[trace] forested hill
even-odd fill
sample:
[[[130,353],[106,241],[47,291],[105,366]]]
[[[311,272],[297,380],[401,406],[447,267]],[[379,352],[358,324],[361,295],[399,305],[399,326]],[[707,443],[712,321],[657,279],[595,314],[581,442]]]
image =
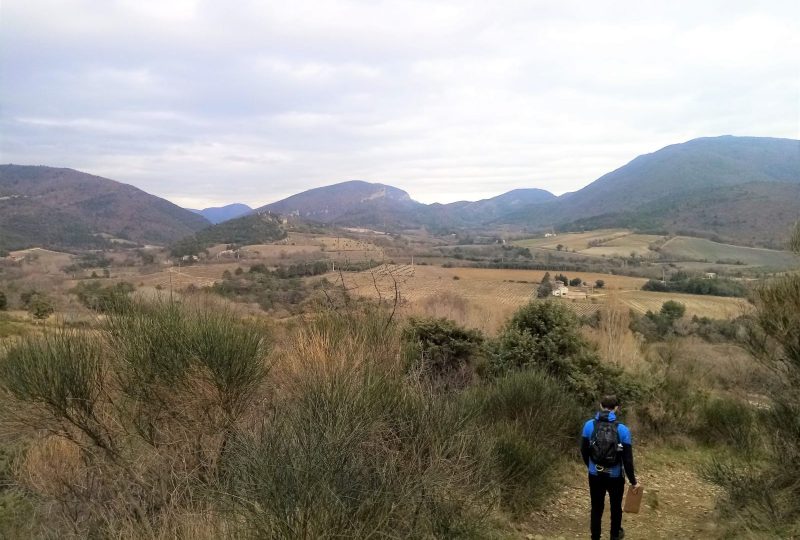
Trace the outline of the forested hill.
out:
[[[620,168],[601,177],[584,188],[548,203],[533,205],[495,220],[502,223],[533,227],[545,227],[569,224],[576,227],[618,226],[665,230],[672,232],[698,232],[732,241],[775,245],[782,244],[793,223],[800,217],[800,141],[789,139],[725,136],[697,139],[666,147],[656,152],[640,156]]]
[[[14,249],[36,246],[63,248],[93,247],[104,244],[109,237],[118,238],[146,244],[167,244],[208,226],[209,222],[203,217],[132,186],[70,169],[39,166],[1,165],[0,170],[0,249]]]

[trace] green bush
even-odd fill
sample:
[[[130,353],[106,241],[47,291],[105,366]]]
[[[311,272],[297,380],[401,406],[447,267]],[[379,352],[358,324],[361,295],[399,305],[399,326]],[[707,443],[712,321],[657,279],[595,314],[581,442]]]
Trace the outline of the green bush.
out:
[[[109,340],[121,361],[119,375],[122,381],[122,390],[133,398],[142,400],[155,399],[159,392],[171,393],[195,383],[197,375],[213,386],[217,403],[230,415],[237,416],[243,412],[242,408],[266,374],[264,360],[267,344],[261,331],[243,322],[232,312],[222,309],[202,309],[194,312],[182,305],[170,302],[161,302],[154,304],[136,304],[124,312],[112,314],[108,320]]]
[[[151,304],[131,304],[131,310],[109,314],[107,327],[101,332],[59,330],[26,337],[12,343],[0,357],[0,398],[13,416],[1,415],[2,432],[36,447],[55,435],[78,454],[69,465],[75,475],[57,481],[61,491],[37,493],[42,508],[56,506],[60,512],[51,513],[53,531],[69,532],[80,537],[125,537],[120,527],[131,527],[147,538],[179,512],[205,505],[201,496],[214,485],[218,464],[244,413],[252,408],[266,371],[264,360],[266,343],[263,332],[218,307],[189,307],[167,302]],[[69,516],[80,516],[79,522]]]
[[[118,310],[125,310],[129,308],[130,302],[130,295],[134,290],[133,284],[125,282],[121,282],[105,287],[98,281],[81,282],[69,292],[76,295],[82,304],[92,310],[102,313]]]
[[[399,361],[399,341],[396,331],[380,312],[370,311],[360,314],[324,313],[299,328],[289,360],[297,369],[256,434],[240,433],[224,457],[221,477],[231,512],[240,517],[238,535],[293,538],[432,537],[473,537],[485,524],[485,515],[493,503],[492,457],[481,430],[475,428],[470,410],[460,407],[446,394],[430,394],[408,384]]]
[[[685,305],[679,302],[671,300],[669,300],[663,303],[660,312],[660,316],[664,317],[670,321],[674,321],[680,319],[684,316],[686,310]]]
[[[0,365],[0,388],[21,402],[40,405],[49,413],[47,417],[55,422],[50,429],[64,436],[73,437],[75,427],[95,445],[106,451],[113,451],[113,443],[99,418],[98,404],[102,395],[104,367],[98,336],[81,332],[60,330],[39,335],[23,337],[7,351]]]
[[[537,369],[520,372],[510,373],[482,386],[473,389],[463,396],[464,408],[477,410],[479,418],[493,434],[495,441],[493,445],[503,507],[520,516],[542,502],[551,491],[559,461],[565,452],[574,449],[576,435],[579,431],[581,419],[581,408],[575,398],[557,381]]]
[[[708,444],[720,444],[740,453],[747,454],[753,450],[756,443],[757,435],[756,416],[752,406],[738,399],[727,397],[715,397],[704,402],[701,408],[695,435],[698,439]]]
[[[47,318],[55,312],[55,308],[49,298],[42,294],[36,294],[31,296],[27,303],[28,308],[28,312],[35,320],[43,320]]]
[[[638,384],[620,369],[601,362],[595,350],[580,334],[580,319],[567,306],[555,301],[534,301],[517,311],[495,341],[489,344],[490,371],[497,376],[513,371],[529,369],[540,369],[558,379],[586,403],[594,403],[605,393],[615,393],[626,401],[633,400],[639,395]]]
[[[472,379],[477,364],[482,360],[484,337],[479,331],[464,328],[447,319],[423,318],[411,318],[403,330],[402,338],[406,345],[405,352],[409,369],[430,381],[449,387],[461,388],[467,385]]]

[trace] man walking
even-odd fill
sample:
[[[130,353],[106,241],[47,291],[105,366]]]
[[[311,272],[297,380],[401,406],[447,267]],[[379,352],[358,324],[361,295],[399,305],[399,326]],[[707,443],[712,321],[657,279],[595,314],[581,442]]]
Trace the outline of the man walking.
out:
[[[618,540],[624,538],[624,532],[621,526],[622,516],[622,502],[626,475],[632,487],[637,485],[634,469],[631,434],[627,426],[617,421],[619,403],[616,396],[611,395],[601,398],[601,409],[594,418],[585,423],[582,434],[581,447],[581,454],[588,468],[589,485],[591,504],[591,514],[590,527],[592,540],[601,540],[601,525],[605,501],[605,494],[609,493],[611,520],[611,540]]]

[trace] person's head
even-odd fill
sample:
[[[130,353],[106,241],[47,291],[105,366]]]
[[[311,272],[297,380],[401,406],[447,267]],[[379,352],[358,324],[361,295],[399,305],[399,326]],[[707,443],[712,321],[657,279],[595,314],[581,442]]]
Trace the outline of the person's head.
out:
[[[618,399],[616,395],[606,395],[600,400],[600,404],[603,410],[610,411],[617,411],[620,404]]]

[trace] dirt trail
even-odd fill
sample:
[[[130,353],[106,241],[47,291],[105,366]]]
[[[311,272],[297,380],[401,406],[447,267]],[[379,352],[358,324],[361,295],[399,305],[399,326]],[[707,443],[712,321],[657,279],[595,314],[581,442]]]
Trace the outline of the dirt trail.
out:
[[[647,451],[636,456],[637,476],[645,489],[642,509],[639,514],[623,514],[623,525],[626,539],[696,538],[709,539],[720,538],[713,514],[717,489],[700,478],[696,472],[701,457],[694,451]],[[534,513],[523,523],[519,523],[516,528],[520,538],[535,540],[552,539],[588,538],[589,502],[585,467],[575,462],[563,474],[567,482],[558,495],[542,510]],[[609,528],[609,515],[607,502],[603,525],[603,538],[608,538]]]

